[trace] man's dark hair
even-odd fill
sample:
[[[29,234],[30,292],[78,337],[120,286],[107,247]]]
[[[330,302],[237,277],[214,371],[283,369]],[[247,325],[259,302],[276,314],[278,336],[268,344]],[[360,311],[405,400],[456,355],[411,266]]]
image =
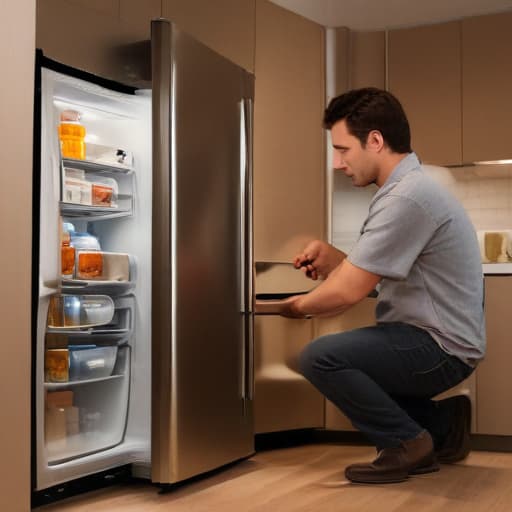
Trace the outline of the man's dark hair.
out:
[[[363,88],[349,91],[331,100],[324,114],[323,124],[326,129],[331,129],[334,124],[341,120],[345,120],[349,133],[358,138],[364,148],[365,147],[369,132],[373,130],[380,131],[386,144],[394,153],[411,153],[409,123],[400,102],[389,92],[375,88]]]

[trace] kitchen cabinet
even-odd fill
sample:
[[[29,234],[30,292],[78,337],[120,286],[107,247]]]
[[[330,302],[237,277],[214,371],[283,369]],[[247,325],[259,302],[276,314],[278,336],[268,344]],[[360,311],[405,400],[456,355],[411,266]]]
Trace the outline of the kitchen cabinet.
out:
[[[328,334],[350,330],[375,324],[375,311],[376,299],[367,298],[354,306],[342,315],[328,318],[317,318],[314,320],[315,324],[314,333],[315,338]],[[325,414],[325,428],[329,430],[356,430],[348,419],[333,403],[326,399]]]
[[[0,196],[1,213],[0,218],[0,232],[2,236],[1,267],[5,270],[2,277],[2,293],[0,297],[0,320],[2,327],[0,350],[2,369],[0,373],[0,401],[3,405],[2,420],[0,424],[0,438],[2,442],[2,456],[0,460],[0,480],[2,484],[0,496],[0,511],[23,512],[30,509],[30,456],[31,434],[30,430],[31,334],[31,306],[32,176],[34,52],[35,40],[35,0],[29,1],[4,3],[4,12],[0,19],[0,58],[4,80],[0,102]]]
[[[391,30],[388,35],[388,89],[400,100],[408,117],[411,129],[412,147],[423,163],[447,165],[462,164],[462,149],[461,64],[460,21],[396,30]]]
[[[385,32],[381,31],[359,32],[342,27],[336,29],[336,94],[341,94],[346,91],[354,88],[369,87],[385,88],[385,55],[386,51]]]
[[[150,57],[150,20],[161,16],[160,0],[149,0],[141,3],[136,0],[119,0],[115,2],[90,2],[83,0],[46,0],[37,3],[36,28],[36,48],[43,48],[46,56],[59,62],[82,69],[97,75],[124,83],[127,76],[131,76],[132,84],[148,88],[151,82]],[[58,30],[55,29],[56,23],[58,19]]]
[[[277,316],[255,316],[255,338],[254,371],[255,375],[254,406],[255,434],[306,428],[324,427],[324,397],[298,372],[298,359],[303,347],[313,339],[313,321],[290,319]]]
[[[313,238],[325,238],[325,141],[322,121],[324,106],[324,28],[265,0],[257,0],[256,5],[255,104],[254,109],[254,248],[256,260],[279,261],[288,261]]]
[[[480,434],[503,435],[512,435],[512,412],[509,406],[512,399],[512,387],[508,376],[510,372],[510,362],[512,358],[512,345],[510,341],[510,332],[508,320],[510,316],[510,304],[509,299],[512,286],[512,276],[485,276],[485,297],[487,348],[485,359],[480,363],[476,371],[477,409],[477,417],[476,432]]]
[[[463,137],[463,154],[465,162],[482,161],[512,158],[512,151],[509,135],[512,112],[512,102],[509,97],[512,86],[512,69],[509,64],[512,51],[512,12],[469,18],[462,20],[462,71]]]
[[[255,4],[255,0],[217,0],[213,2],[206,2],[202,0],[162,0],[162,16],[173,21],[183,30],[189,33],[214,50],[249,71],[254,72]]]

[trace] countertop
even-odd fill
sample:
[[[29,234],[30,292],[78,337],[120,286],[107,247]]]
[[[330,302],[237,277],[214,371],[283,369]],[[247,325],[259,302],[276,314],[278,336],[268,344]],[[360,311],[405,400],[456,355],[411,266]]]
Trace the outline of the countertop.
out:
[[[482,264],[483,270],[484,275],[503,274],[512,274],[512,261],[507,263],[494,263]]]

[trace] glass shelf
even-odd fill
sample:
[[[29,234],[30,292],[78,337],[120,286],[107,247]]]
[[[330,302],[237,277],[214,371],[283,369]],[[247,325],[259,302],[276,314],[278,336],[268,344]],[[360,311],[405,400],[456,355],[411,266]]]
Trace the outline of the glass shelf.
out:
[[[66,167],[70,167],[80,169],[86,172],[99,173],[114,173],[129,174],[133,172],[133,168],[126,166],[121,165],[117,166],[84,160],[68,158],[62,158],[62,164]]]
[[[122,295],[127,293],[135,287],[135,283],[132,281],[111,281],[89,280],[91,281],[83,280],[62,280],[62,289],[64,293],[76,292],[83,293],[99,293],[109,295]]]
[[[66,389],[72,387],[96,383],[110,380],[115,379],[119,379],[124,377],[124,375],[121,374],[117,375],[111,375],[106,377],[84,380],[70,381],[62,383],[44,382],[44,388],[50,391],[53,390]]]
[[[78,218],[94,218],[95,220],[104,219],[104,220],[109,219],[128,216],[132,215],[133,211],[133,200],[132,196],[124,194],[119,196],[120,197],[119,201],[128,201],[131,206],[119,207],[88,206],[60,201],[60,211],[63,217]]]

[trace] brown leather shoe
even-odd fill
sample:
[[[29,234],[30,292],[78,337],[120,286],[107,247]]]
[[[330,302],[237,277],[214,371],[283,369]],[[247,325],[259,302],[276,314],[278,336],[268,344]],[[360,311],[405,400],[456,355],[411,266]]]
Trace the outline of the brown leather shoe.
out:
[[[439,408],[449,408],[453,418],[449,433],[441,446],[435,453],[440,463],[454,463],[462,460],[466,458],[470,451],[471,406],[471,401],[466,395],[459,395],[439,401]]]
[[[433,443],[431,436],[427,431],[423,431],[416,438],[401,442],[400,446],[391,448],[385,448],[380,451],[377,457],[372,463],[360,464],[354,464],[347,467],[345,471],[345,475],[348,480],[359,483],[392,483],[405,481],[411,474],[419,474],[438,471],[439,467],[435,457]]]

